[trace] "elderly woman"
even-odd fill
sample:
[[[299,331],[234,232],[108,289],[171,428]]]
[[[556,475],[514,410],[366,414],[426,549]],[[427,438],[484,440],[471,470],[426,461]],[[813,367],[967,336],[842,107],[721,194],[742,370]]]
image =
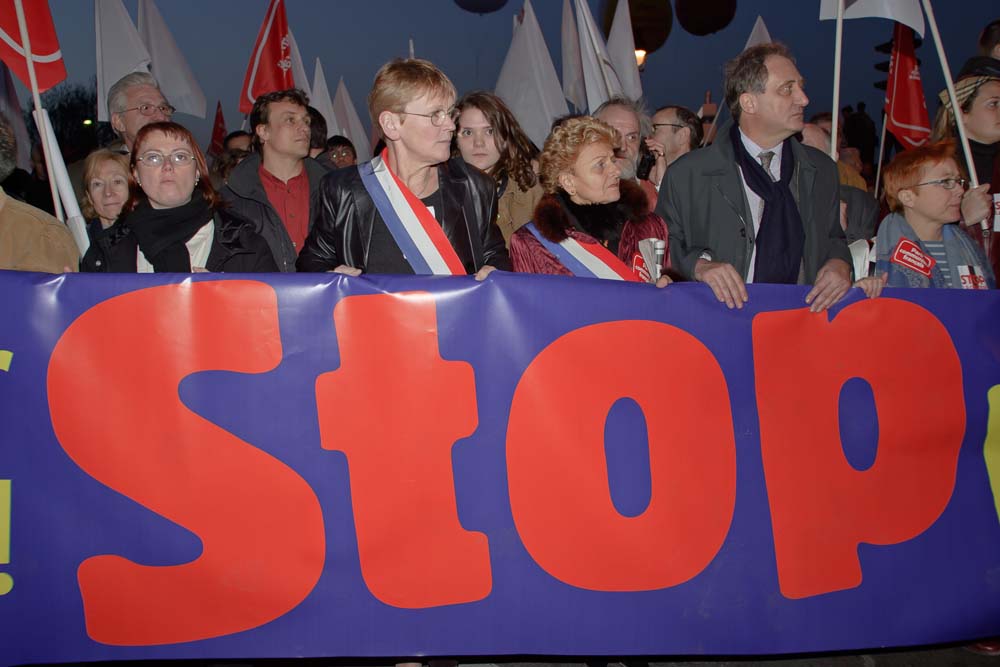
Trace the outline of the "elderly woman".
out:
[[[466,95],[455,105],[458,112],[456,143],[458,152],[465,161],[490,175],[497,182],[498,202],[497,224],[507,244],[514,231],[530,221],[535,207],[543,194],[532,164],[539,152],[523,131],[506,104],[493,93],[477,91]]]
[[[493,180],[459,158],[449,159],[457,114],[454,105],[456,97],[454,85],[437,67],[422,59],[392,60],[379,70],[368,98],[369,116],[386,144],[385,150],[371,161],[331,172],[321,181],[318,214],[296,263],[300,271],[335,271],[351,275],[374,273],[442,275],[475,274],[479,281],[496,268],[509,269],[509,258],[499,229],[494,223],[498,203]]]
[[[640,241],[663,241],[662,257],[666,257],[667,227],[660,217],[650,212],[647,198],[642,189],[631,181],[620,180],[620,169],[614,155],[620,143],[620,134],[610,126],[592,117],[570,118],[555,128],[546,141],[540,160],[540,179],[546,193],[535,209],[533,222],[516,231],[511,238],[510,251],[515,271],[523,272],[610,278],[637,281],[655,281],[660,288],[671,281],[666,275],[654,278],[659,271],[641,253]]]
[[[129,197],[129,165],[127,156],[107,149],[100,149],[91,153],[84,162],[83,177],[84,192],[82,211],[87,221],[87,229],[90,245],[80,263],[80,270],[86,272],[111,272],[134,271],[137,244],[126,225],[116,223],[123,207]]]
[[[980,186],[965,193],[962,203],[962,219],[969,234],[983,246],[990,260],[994,275],[1000,273],[1000,236],[997,225],[1000,220],[1000,61],[989,57],[971,58],[963,67],[955,84],[960,114],[972,153],[973,165],[965,165],[967,170],[976,174]],[[942,105],[935,120],[933,140],[937,141],[957,137],[956,119],[946,90],[939,95]],[[984,238],[982,220],[987,220],[987,227],[994,231]]]
[[[134,143],[130,164],[136,186],[119,223],[128,226],[137,241],[139,251],[130,270],[141,272],[185,272],[198,271],[255,272],[278,271],[277,266],[266,242],[254,229],[253,223],[233,215],[220,205],[220,200],[210,181],[204,156],[190,132],[182,126],[171,122],[156,122],[139,129]]]
[[[940,142],[898,153],[884,172],[885,194],[892,213],[882,221],[876,240],[876,273],[888,275],[887,286],[892,287],[922,287],[981,289],[995,288],[995,278],[981,247],[956,224],[961,216],[961,207],[966,181],[956,160],[954,142]]]

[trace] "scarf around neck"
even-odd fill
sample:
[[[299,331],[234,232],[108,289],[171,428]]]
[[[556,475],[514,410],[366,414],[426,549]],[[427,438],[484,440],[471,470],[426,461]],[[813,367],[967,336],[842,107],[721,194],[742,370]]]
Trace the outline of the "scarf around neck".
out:
[[[191,272],[190,256],[185,244],[192,238],[197,231],[211,221],[213,213],[207,201],[197,193],[189,202],[183,205],[167,209],[154,209],[147,199],[143,199],[128,216],[128,224],[136,238],[140,249],[157,273],[168,272]]]
[[[730,136],[736,160],[748,187],[765,202],[755,242],[756,256],[754,268],[754,282],[766,283],[797,284],[803,255],[805,238],[801,217],[790,188],[790,184],[795,164],[790,141],[786,139],[782,145],[780,181],[774,181],[755,156],[751,156],[744,146],[737,123],[730,128]]]

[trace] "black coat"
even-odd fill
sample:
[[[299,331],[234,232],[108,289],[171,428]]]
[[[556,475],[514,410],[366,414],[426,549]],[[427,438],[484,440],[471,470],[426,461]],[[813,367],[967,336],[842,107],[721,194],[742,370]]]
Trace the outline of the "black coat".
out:
[[[318,211],[296,265],[299,271],[327,271],[343,265],[379,272],[379,267],[398,267],[397,273],[413,273],[378,212],[362,182],[358,165],[330,172],[322,181],[319,190]],[[468,274],[474,273],[487,264],[505,270],[510,270],[510,261],[501,232],[495,223],[497,208],[496,185],[490,177],[466,164],[458,157],[438,165],[439,191],[443,209],[441,213],[442,228]]]
[[[223,206],[214,213],[215,231],[211,248],[205,268],[212,272],[246,273],[277,272],[278,268],[270,249],[264,237],[255,231],[255,224]],[[81,261],[80,271],[85,272],[134,273],[137,269],[137,241],[128,226],[127,216],[123,216],[107,229],[102,229],[98,220],[88,224],[91,245]]]

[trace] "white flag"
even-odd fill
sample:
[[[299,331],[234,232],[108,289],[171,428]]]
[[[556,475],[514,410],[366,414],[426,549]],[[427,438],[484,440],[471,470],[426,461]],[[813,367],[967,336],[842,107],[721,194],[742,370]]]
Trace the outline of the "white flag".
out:
[[[47,137],[51,162],[51,167],[59,198],[65,211],[66,223],[76,243],[81,255],[85,254],[89,246],[89,237],[86,231],[85,223],[55,135],[46,109],[41,109],[41,116],[37,110],[32,113],[41,136],[43,131]]]
[[[110,121],[107,103],[108,89],[121,78],[127,74],[139,71],[148,73],[151,57],[121,0],[95,0],[96,58],[98,121]]]
[[[306,93],[307,96],[311,101],[312,97],[308,77],[303,63],[297,43],[290,28],[289,27],[288,35],[292,74],[295,87]]]
[[[152,60],[150,68],[160,87],[163,94],[178,111],[202,118],[206,117],[206,99],[185,58],[175,41],[153,0],[140,0],[138,7],[138,23],[140,35]]]
[[[0,62],[0,111],[12,124],[17,146],[16,166],[30,173],[33,169],[30,155],[31,145],[21,106],[19,102],[11,73],[5,63]]]
[[[612,97],[624,95],[620,81],[610,61],[604,41],[594,21],[586,0],[575,0],[576,12],[585,85],[589,110],[592,114],[599,106]]]
[[[910,27],[923,37],[925,26],[923,14],[919,0],[844,0],[844,19],[867,18],[884,18],[898,22]],[[837,0],[820,0],[820,20],[837,19]]]
[[[333,104],[334,115],[341,120],[343,133],[353,144],[360,161],[365,161],[372,155],[370,142],[344,83],[343,76],[339,81]]]
[[[753,46],[770,43],[772,40],[768,30],[761,16],[758,15],[744,49],[745,50]]]
[[[563,0],[563,7],[561,33],[562,49],[562,69],[563,91],[565,96],[574,106],[578,110],[584,111],[587,107],[587,101],[583,75],[583,69],[581,57],[579,35],[570,0]]]
[[[548,134],[552,121],[557,117],[568,113],[568,108],[552,61],[534,12],[529,0],[525,0],[522,21],[514,35],[495,88],[495,93],[506,103],[528,137],[541,149]]]
[[[344,133],[342,124],[338,120],[334,112],[332,100],[330,96],[324,72],[319,58],[316,58],[312,93],[310,98],[311,105],[320,112],[327,124],[327,137]]]
[[[639,70],[635,54],[635,45],[631,22],[628,0],[618,0],[617,6],[610,31],[608,37],[607,48],[611,63],[619,78],[624,94],[630,99],[638,101],[642,96],[642,90]]]

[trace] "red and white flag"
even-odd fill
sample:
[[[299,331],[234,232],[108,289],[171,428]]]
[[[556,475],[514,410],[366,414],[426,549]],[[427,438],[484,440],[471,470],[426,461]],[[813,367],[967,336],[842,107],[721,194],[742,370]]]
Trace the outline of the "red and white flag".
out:
[[[913,31],[909,27],[897,22],[894,29],[893,45],[886,91],[885,109],[887,128],[906,150],[927,144],[931,133],[929,116],[913,44]]]
[[[23,0],[23,7],[39,91],[45,91],[67,78],[67,74],[47,0]],[[21,81],[30,89],[30,80],[15,7],[14,0],[0,0],[0,58]]]
[[[221,101],[218,100],[211,141],[207,152],[209,156],[218,157],[224,152],[224,140],[227,134],[226,126],[221,105]]]
[[[294,87],[291,45],[285,8],[284,0],[270,0],[269,4],[250,59],[241,92],[239,107],[240,112],[249,113],[257,96],[268,92],[288,89]]]

